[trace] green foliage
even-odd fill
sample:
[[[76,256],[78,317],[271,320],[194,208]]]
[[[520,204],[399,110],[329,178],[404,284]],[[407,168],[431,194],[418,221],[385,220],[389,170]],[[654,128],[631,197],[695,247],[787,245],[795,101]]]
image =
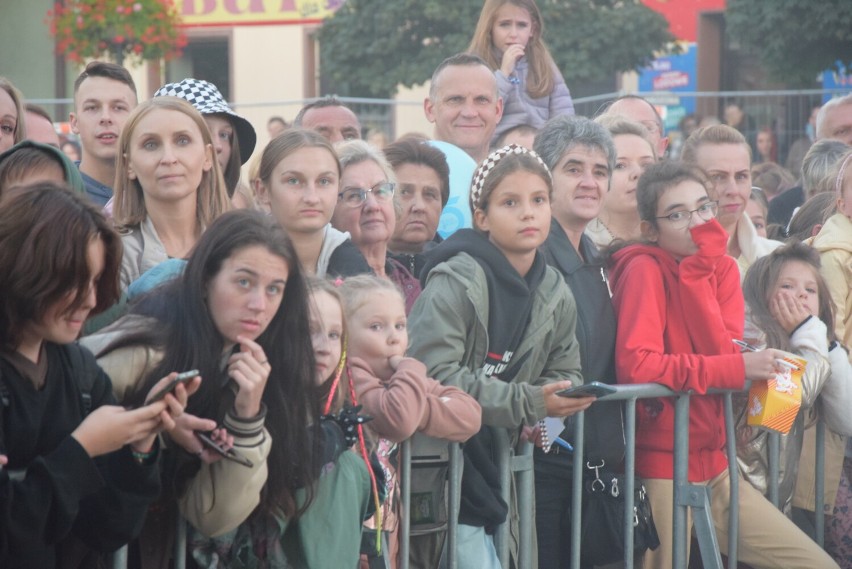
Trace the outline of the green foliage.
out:
[[[482,0],[348,0],[323,26],[319,35],[321,46],[321,70],[335,83],[339,95],[352,96],[387,97],[393,94],[398,84],[410,86],[425,82],[439,63],[446,57],[465,50],[471,40],[482,5]],[[545,24],[544,39],[569,86],[578,82],[604,78],[645,65],[674,39],[663,16],[647,8],[638,0],[538,0]]]
[[[726,17],[727,31],[730,37],[739,41],[743,47],[757,54],[769,73],[776,79],[792,87],[813,86],[815,77],[824,70],[835,67],[836,61],[840,60],[848,69],[852,69],[852,11],[848,0],[825,0],[813,1],[791,0],[728,0]]]

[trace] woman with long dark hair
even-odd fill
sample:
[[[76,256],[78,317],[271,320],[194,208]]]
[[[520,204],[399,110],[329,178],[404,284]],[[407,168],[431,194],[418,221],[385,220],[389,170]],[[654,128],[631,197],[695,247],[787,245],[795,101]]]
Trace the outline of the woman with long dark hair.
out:
[[[170,475],[182,513],[202,536],[221,536],[211,546],[222,560],[246,548],[258,556],[271,555],[282,530],[311,502],[311,482],[318,474],[316,446],[320,439],[312,430],[320,413],[314,390],[314,370],[308,311],[308,295],[296,253],[285,231],[270,216],[242,209],[223,215],[202,235],[187,264],[183,275],[149,294],[125,317],[91,341],[108,346],[100,351],[100,362],[109,370],[118,390],[126,390],[125,399],[134,401],[160,371],[199,369],[205,380],[182,422],[184,429],[173,436],[183,449],[174,453],[175,465]],[[213,430],[213,438],[233,447],[245,461],[216,460],[191,431]],[[202,563],[210,542],[199,536],[194,554]],[[164,542],[156,542],[156,549],[169,551]]]

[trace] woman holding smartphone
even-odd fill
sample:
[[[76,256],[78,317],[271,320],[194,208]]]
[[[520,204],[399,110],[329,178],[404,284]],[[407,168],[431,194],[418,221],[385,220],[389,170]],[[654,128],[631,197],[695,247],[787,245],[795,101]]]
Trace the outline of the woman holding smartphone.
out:
[[[212,543],[211,548],[237,551],[246,547],[265,552],[270,545],[257,545],[256,539],[269,540],[307,507],[311,499],[310,484],[319,475],[316,446],[320,440],[309,423],[321,414],[314,391],[314,374],[306,288],[296,253],[284,230],[269,215],[244,209],[224,214],[201,236],[181,276],[146,295],[127,316],[88,341],[104,348],[95,351],[127,401],[136,401],[161,370],[199,370],[205,380],[173,437],[181,448],[175,450],[165,475],[176,496],[164,496],[166,511],[177,509],[197,529],[200,543]],[[143,558],[144,567],[161,567],[167,564],[173,530],[172,517],[147,524],[152,532],[140,551],[157,553],[156,559]],[[251,463],[250,467],[206,451],[193,431],[212,431],[213,440],[230,446]],[[207,542],[205,536],[220,536],[216,542]],[[295,492],[308,487],[306,498]]]
[[[116,299],[121,250],[119,239],[97,208],[62,184],[43,183],[11,189],[4,194],[0,213],[0,347],[0,566],[7,568],[29,567],[88,566],[99,553],[117,549],[137,534],[149,504],[155,500],[160,490],[157,433],[174,427],[175,418],[182,413],[188,394],[198,388],[198,380],[153,403],[151,395],[175,377],[168,372],[150,380],[140,395],[140,408],[128,410],[117,405],[107,375],[96,363],[91,353],[74,343],[87,316],[101,311]]]

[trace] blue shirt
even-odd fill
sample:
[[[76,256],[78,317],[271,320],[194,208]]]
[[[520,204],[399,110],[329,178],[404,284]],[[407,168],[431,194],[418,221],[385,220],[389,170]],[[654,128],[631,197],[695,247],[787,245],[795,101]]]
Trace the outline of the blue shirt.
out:
[[[80,172],[84,184],[86,193],[93,202],[100,207],[104,207],[113,195],[112,187],[104,185],[81,171]],[[74,161],[79,170],[80,163],[79,161]]]

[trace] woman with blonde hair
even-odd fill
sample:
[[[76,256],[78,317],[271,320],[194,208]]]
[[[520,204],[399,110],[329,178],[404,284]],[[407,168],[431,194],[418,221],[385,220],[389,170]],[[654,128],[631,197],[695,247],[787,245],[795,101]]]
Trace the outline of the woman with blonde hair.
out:
[[[5,77],[0,76],[0,152],[7,150],[25,138],[26,134],[23,103],[23,97],[19,90]]]
[[[215,156],[210,132],[203,118],[194,107],[182,99],[163,96],[149,100],[139,105],[130,116],[121,134],[116,166],[114,220],[121,233],[125,251],[121,273],[121,285],[124,290],[144,272],[167,259],[187,257],[202,232],[220,215],[231,208],[219,164]]]
[[[598,217],[588,225],[585,232],[600,250],[604,248],[617,239],[626,240],[638,239],[641,235],[639,214],[636,197],[636,190],[639,178],[646,168],[658,160],[651,134],[644,125],[619,115],[603,115],[594,120],[608,130],[616,149],[616,160],[607,191],[604,195]]]

